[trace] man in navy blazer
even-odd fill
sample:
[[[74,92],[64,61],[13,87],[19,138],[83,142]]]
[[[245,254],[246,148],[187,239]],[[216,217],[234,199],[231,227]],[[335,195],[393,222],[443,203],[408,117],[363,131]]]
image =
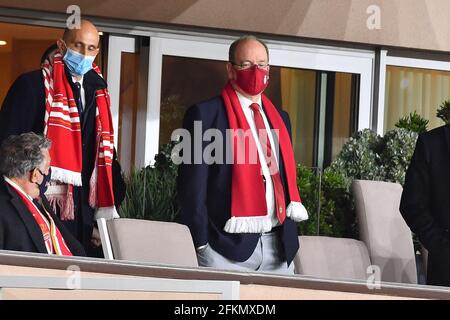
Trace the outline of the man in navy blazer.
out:
[[[267,208],[267,220],[262,224],[239,226],[230,225],[233,197],[233,187],[238,191],[240,186],[233,186],[233,164],[224,159],[230,157],[230,146],[224,143],[223,148],[215,151],[212,156],[217,157],[221,152],[224,162],[211,162],[206,152],[210,142],[203,138],[201,144],[196,146],[194,141],[200,123],[202,137],[210,129],[216,130],[224,138],[231,127],[229,110],[222,95],[197,104],[188,109],[184,118],[183,127],[192,137],[189,150],[183,149],[183,153],[188,152],[189,161],[185,161],[180,164],[177,185],[178,198],[181,210],[181,222],[187,225],[190,229],[197,252],[199,265],[224,269],[230,269],[242,271],[266,271],[289,274],[294,272],[293,260],[299,248],[296,223],[292,220],[293,215],[277,221],[276,209],[284,212],[286,206],[278,207],[279,203],[289,204],[290,198],[284,161],[287,153],[282,150],[277,162],[282,186],[282,199],[276,195],[276,184],[266,172],[270,161],[266,163],[262,154],[258,153],[263,173],[259,177],[266,195],[255,199],[254,204],[261,203]],[[268,106],[261,102],[261,95],[267,84],[269,67],[268,62],[268,49],[265,43],[252,36],[244,36],[234,42],[230,47],[227,71],[230,85],[229,92],[239,99],[244,114],[251,129],[258,128],[258,120],[251,115],[256,112],[248,106],[259,101],[262,118],[266,126],[272,147],[277,140],[270,132],[273,127],[272,119],[278,119],[286,133],[292,162],[293,156],[290,138],[291,128],[288,114],[280,109],[272,108],[276,115],[268,116]],[[298,201],[301,219],[294,219],[300,221],[307,218],[307,212]],[[253,194],[252,190],[240,200],[244,202],[257,193],[259,180]],[[263,143],[255,139],[257,146],[261,149]],[[290,180],[295,182],[295,168],[292,176]]]
[[[417,236],[421,243],[428,251],[427,285],[450,286],[450,193],[450,172],[449,168],[450,158],[450,125],[448,124],[419,135],[413,155],[405,177],[405,182],[400,205],[400,212],[410,228]]]

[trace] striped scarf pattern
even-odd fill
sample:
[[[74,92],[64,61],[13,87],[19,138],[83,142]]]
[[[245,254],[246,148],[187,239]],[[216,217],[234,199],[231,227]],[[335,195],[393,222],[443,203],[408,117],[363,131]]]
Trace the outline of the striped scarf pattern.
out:
[[[227,221],[224,227],[225,231],[231,233],[257,233],[271,231],[272,225],[267,208],[265,198],[265,191],[264,184],[261,174],[261,164],[258,156],[256,163],[250,163],[250,150],[256,150],[256,143],[252,135],[247,141],[244,135],[233,134],[229,139],[233,141],[231,153],[233,158],[232,173],[231,200],[231,216]],[[279,134],[278,138],[281,154],[280,161],[283,161],[286,178],[287,189],[290,201],[286,209],[286,216],[297,222],[308,220],[308,214],[301,201],[296,179],[296,167],[294,155],[289,133],[277,109],[263,93],[261,97],[268,120]],[[227,83],[221,94],[228,117],[229,127],[234,132],[242,128],[246,132],[250,129],[237,95],[231,84]],[[244,153],[245,162],[240,164],[239,153]]]
[[[53,142],[50,150],[51,162],[51,182],[47,196],[52,205],[59,208],[60,215],[62,220],[74,220],[73,186],[82,186],[81,172],[82,168],[82,140],[80,119],[75,99],[70,83],[65,74],[63,57],[59,51],[52,56],[42,64],[45,92],[45,119],[44,134]],[[110,110],[110,100],[107,88],[97,90],[95,98],[96,104],[96,156],[94,169],[91,176],[89,186],[89,205],[96,210],[95,219],[102,217],[110,219],[118,216],[114,203],[112,172],[112,167],[114,144],[112,118]],[[93,70],[101,76],[100,69],[93,63]]]

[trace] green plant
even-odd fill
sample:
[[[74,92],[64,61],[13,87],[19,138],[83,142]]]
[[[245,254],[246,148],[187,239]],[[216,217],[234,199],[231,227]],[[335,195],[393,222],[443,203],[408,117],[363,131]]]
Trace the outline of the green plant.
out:
[[[305,221],[298,224],[299,233],[303,235],[315,235],[317,232],[317,214],[319,199],[319,179],[316,172],[316,169],[300,165],[297,165],[297,183],[302,201],[302,203],[305,207],[307,211],[309,216],[308,220]]]
[[[334,170],[342,173],[351,180],[357,179],[382,181],[404,183],[404,177],[414,151],[418,133],[402,128],[397,128],[389,131],[382,137],[378,135],[369,129],[365,129],[358,132],[345,144],[336,159],[330,166]]]
[[[348,209],[348,204],[352,205],[349,192],[350,182],[341,172],[337,172],[330,168],[325,169],[323,174],[317,168],[313,168],[297,165],[297,182],[302,200],[303,204],[307,210],[309,215],[309,219],[303,222],[298,224],[299,233],[303,235],[318,235],[327,236],[356,237],[354,225],[350,222],[356,220],[351,216],[355,210]],[[320,211],[318,218],[319,205]]]
[[[171,151],[175,143],[172,142],[162,147],[160,153],[155,156],[155,165],[146,167],[140,170],[133,171],[127,179],[127,190],[125,198],[118,212],[122,218],[128,218],[152,220],[167,221],[175,221],[179,211],[176,200],[176,186],[177,166],[170,160]]]
[[[353,198],[350,189],[352,181],[356,179],[385,181],[403,184],[406,171],[413,153],[418,133],[402,128],[398,128],[387,132],[383,137],[366,128],[354,134],[344,146],[336,159],[325,171],[322,179],[320,223],[321,235],[328,235],[344,237],[358,238],[356,215]],[[317,225],[317,217],[312,217],[311,221],[299,229],[304,233],[312,234],[313,228],[310,224]],[[304,202],[306,207],[316,214],[317,207],[314,203],[310,203],[310,196]],[[312,180],[309,185],[317,183],[311,175],[305,175],[304,179],[308,178]],[[304,185],[299,185],[301,191]]]
[[[385,175],[383,180],[398,183],[402,185],[404,184],[405,175],[414,151],[417,138],[419,133],[402,128],[393,130],[387,132],[382,139],[382,146],[381,160],[385,169],[384,173]]]
[[[345,173],[343,174],[352,179],[379,180],[383,180],[385,173],[385,169],[380,158],[380,154],[383,146],[380,136],[369,129],[365,129],[355,133],[343,147],[336,159],[330,166],[334,171]]]
[[[442,102],[437,111],[437,117],[438,117],[443,120],[446,125],[450,124],[450,100],[446,100]]]
[[[409,114],[409,115],[402,118],[395,124],[395,127],[400,128],[406,129],[417,133],[422,133],[427,131],[427,127],[429,122],[430,121],[425,119],[414,111],[414,112]]]

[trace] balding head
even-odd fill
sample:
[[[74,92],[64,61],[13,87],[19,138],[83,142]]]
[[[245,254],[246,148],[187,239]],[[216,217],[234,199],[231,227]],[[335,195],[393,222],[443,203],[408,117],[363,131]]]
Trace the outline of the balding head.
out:
[[[99,38],[99,34],[97,29],[94,24],[87,20],[81,20],[80,24],[80,28],[68,29],[67,27],[65,30],[62,39],[58,41],[58,46],[61,52],[65,53],[67,47],[80,53],[84,55],[95,56],[98,52]]]
[[[269,51],[267,46],[265,42],[258,38],[252,35],[244,35],[238,39],[233,42],[230,46],[229,51],[229,62],[234,63],[236,60],[236,52],[240,46],[244,44],[248,44],[250,42],[259,42],[260,45],[263,46],[266,52],[267,56],[267,60],[269,60]]]
[[[93,23],[87,20],[81,20],[80,24],[80,28],[72,28],[74,29],[65,28],[63,36],[63,40],[67,42],[68,41],[70,41],[74,35],[75,37],[77,32],[90,33],[97,36],[97,38],[99,38],[97,29]]]

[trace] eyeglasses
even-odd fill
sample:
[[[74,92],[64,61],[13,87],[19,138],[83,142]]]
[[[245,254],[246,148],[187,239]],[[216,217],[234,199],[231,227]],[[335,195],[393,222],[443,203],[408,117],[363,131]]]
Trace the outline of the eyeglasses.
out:
[[[254,64],[250,62],[244,62],[241,64],[237,64],[233,62],[231,62],[232,65],[237,67],[238,69],[243,70],[248,69],[256,65],[258,68],[263,69],[267,69],[269,68],[269,64],[267,63],[260,63]]]

